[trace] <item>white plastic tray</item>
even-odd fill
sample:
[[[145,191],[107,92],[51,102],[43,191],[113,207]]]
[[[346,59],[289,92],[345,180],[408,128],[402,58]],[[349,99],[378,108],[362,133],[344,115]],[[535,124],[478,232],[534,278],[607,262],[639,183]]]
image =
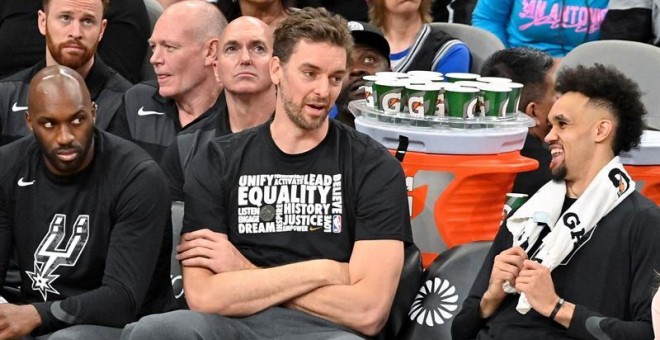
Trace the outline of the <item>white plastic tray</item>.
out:
[[[400,135],[408,137],[408,151],[436,154],[448,154],[479,155],[496,154],[515,151],[522,149],[530,125],[534,124],[533,120],[525,115],[520,113],[511,118],[495,119],[487,119],[479,118],[459,120],[442,117],[432,117],[427,119],[415,118],[404,114],[394,115],[388,115],[373,109],[366,107],[366,101],[360,100],[349,103],[349,108],[356,117],[355,122],[356,129],[372,137],[389,149],[397,149]]]
[[[366,106],[366,100],[358,100],[348,103],[348,109],[356,118],[361,117],[365,120],[370,120],[375,122],[397,126],[410,126],[415,128],[436,129],[481,129],[531,127],[535,125],[535,121],[523,113],[519,112],[513,113],[509,116],[500,118],[488,117],[467,118],[469,119],[439,116],[413,117],[407,113],[387,114],[382,111]]]

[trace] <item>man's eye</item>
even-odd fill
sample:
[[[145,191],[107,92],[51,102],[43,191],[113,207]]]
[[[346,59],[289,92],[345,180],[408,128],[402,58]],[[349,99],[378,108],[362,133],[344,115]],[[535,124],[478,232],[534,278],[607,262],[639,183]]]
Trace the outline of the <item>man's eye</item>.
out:
[[[82,119],[80,118],[75,118],[77,119],[72,120],[72,124],[75,125],[80,125],[82,123]]]
[[[342,81],[343,78],[338,76],[333,76],[330,78],[332,86],[333,85],[340,85]]]
[[[367,56],[363,58],[363,63],[368,64],[372,64],[376,63],[376,58],[375,58],[371,56]]]
[[[48,129],[54,128],[53,127],[54,125],[50,122],[47,122],[43,123],[43,126]]]

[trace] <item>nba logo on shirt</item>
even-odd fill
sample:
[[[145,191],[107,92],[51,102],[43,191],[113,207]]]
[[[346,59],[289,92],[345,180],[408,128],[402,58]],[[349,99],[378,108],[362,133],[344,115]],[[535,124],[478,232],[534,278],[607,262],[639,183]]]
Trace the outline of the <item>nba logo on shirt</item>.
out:
[[[335,233],[341,233],[342,225],[341,220],[342,216],[340,215],[333,215],[333,219],[332,232]]]

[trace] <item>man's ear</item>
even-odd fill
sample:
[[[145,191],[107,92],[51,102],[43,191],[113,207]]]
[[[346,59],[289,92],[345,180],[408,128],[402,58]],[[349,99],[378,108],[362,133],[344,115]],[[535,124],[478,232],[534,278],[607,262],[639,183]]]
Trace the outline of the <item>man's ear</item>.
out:
[[[538,116],[535,109],[536,109],[537,104],[535,102],[531,101],[530,101],[525,108],[525,114],[532,118],[535,122],[535,125],[539,125],[540,123]]]
[[[38,28],[40,33],[44,36],[46,36],[47,31],[46,26],[46,20],[47,16],[45,12],[43,10],[39,10],[38,13]]]
[[[282,66],[279,57],[275,56],[271,58],[270,63],[270,73],[271,79],[274,85],[278,86],[281,80]]]
[[[614,125],[612,121],[613,120],[605,119],[600,119],[596,124],[595,137],[595,141],[598,142],[602,142],[612,135],[614,129]]]
[[[212,66],[215,79],[218,84],[223,85],[221,80],[218,68],[218,60],[217,60],[213,62]]]
[[[98,105],[94,102],[92,102],[92,106],[91,113],[93,122],[95,125],[96,120]]]
[[[33,131],[31,123],[31,116],[27,110],[25,114],[25,119],[27,127],[31,130],[29,131]]]
[[[205,66],[213,66],[213,64],[217,61],[218,55],[218,50],[219,40],[216,38],[214,38],[209,40],[206,44],[205,53]]]
[[[102,19],[101,24],[101,28],[100,33],[98,38],[98,42],[100,42],[102,39],[106,28],[108,23],[107,19]]]

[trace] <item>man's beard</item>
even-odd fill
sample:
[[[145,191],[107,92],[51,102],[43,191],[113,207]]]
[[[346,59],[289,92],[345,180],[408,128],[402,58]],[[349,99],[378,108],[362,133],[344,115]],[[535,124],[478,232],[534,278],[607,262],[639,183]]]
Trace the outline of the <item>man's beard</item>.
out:
[[[295,125],[304,130],[313,130],[317,129],[322,126],[326,119],[329,113],[329,109],[326,109],[324,115],[316,119],[306,120],[303,112],[303,108],[304,104],[297,105],[293,100],[288,97],[286,91],[285,92],[280,84],[278,91],[280,91],[283,99],[284,107],[286,113],[289,118]]]
[[[54,169],[58,171],[62,175],[71,175],[83,170],[82,166],[93,147],[94,138],[91,134],[85,145],[75,142],[65,146],[61,146],[48,150],[44,143],[38,135],[35,136],[39,142],[43,155]],[[76,152],[78,157],[74,161],[68,162],[61,161],[57,156],[57,152],[67,150],[72,150]]]
[[[551,179],[556,182],[557,182],[565,180],[567,173],[567,169],[564,163],[557,165],[556,169],[552,169],[551,172]]]
[[[46,35],[47,47],[51,55],[56,62],[61,65],[66,66],[75,70],[78,69],[84,65],[94,56],[98,43],[96,43],[90,48],[78,41],[66,41],[58,45],[53,41],[47,33]],[[71,55],[63,52],[65,45],[74,43],[82,49],[82,54],[78,55]]]

